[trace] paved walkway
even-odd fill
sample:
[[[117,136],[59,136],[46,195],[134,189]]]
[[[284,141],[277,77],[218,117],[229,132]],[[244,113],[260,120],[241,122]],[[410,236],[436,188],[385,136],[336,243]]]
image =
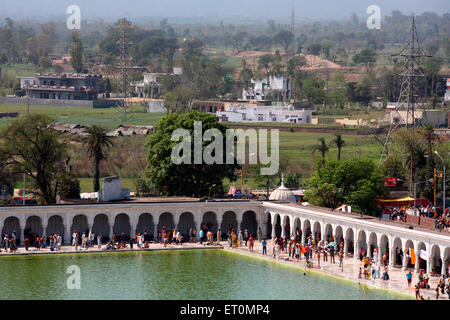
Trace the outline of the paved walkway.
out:
[[[165,248],[163,244],[149,244],[149,248],[138,248],[135,243],[132,250],[128,244],[125,249],[113,250],[102,250],[106,247],[103,244],[101,249],[98,249],[97,245],[90,247],[87,250],[80,247],[75,251],[73,246],[62,246],[60,251],[52,251],[48,248],[42,248],[37,252],[34,247],[29,247],[29,251],[25,250],[25,247],[19,247],[15,253],[6,252],[2,249],[0,253],[0,256],[30,255],[45,254],[62,254],[75,253],[112,252],[142,251],[150,251],[173,250],[205,249],[221,249],[223,248],[221,244],[216,243],[212,245],[208,245],[204,241],[202,245],[199,242],[195,243],[184,243],[181,245],[171,244],[166,246]]]
[[[0,256],[51,254],[105,252],[148,251],[169,250],[208,249],[218,249],[223,248],[229,251],[265,259],[273,262],[287,264],[305,270],[305,260],[303,256],[299,262],[289,259],[287,252],[281,252],[279,261],[272,258],[272,245],[268,242],[267,249],[267,255],[262,255],[262,244],[255,240],[254,251],[250,252],[248,247],[229,248],[227,240],[211,245],[196,243],[185,243],[181,245],[172,244],[165,247],[161,244],[150,244],[148,249],[139,249],[135,244],[133,249],[127,248],[114,251],[107,251],[100,249],[96,246],[85,249],[74,250],[73,246],[63,246],[60,251],[52,252],[49,248],[44,248],[39,251],[31,251],[35,248],[30,247],[28,252],[24,247],[19,247],[16,253],[1,251]],[[363,264],[358,260],[355,261],[352,256],[344,259],[344,268],[343,273],[340,269],[337,255],[335,256],[336,264],[330,263],[330,259],[328,256],[328,262],[323,262],[323,256],[321,256],[320,267],[318,267],[316,254],[312,258],[313,266],[312,271],[324,273],[367,285],[369,287],[379,288],[397,291],[415,297],[414,287],[418,280],[417,275],[413,271],[412,288],[408,288],[406,278],[406,271],[402,271],[401,268],[389,267],[389,274],[390,280],[386,281],[379,279],[372,280],[370,279],[358,278],[359,269]],[[431,277],[429,282],[430,284],[430,289],[421,289],[419,293],[427,299],[435,300],[435,289],[439,281],[439,277]],[[439,300],[448,300],[448,294],[440,294]]]
[[[317,257],[314,253],[312,261],[313,265],[312,270],[350,280],[359,283],[367,285],[369,287],[393,290],[415,297],[415,285],[418,281],[418,275],[411,269],[413,275],[411,288],[408,288],[406,277],[406,271],[402,271],[402,268],[390,267],[388,272],[390,279],[386,281],[379,279],[363,279],[358,278],[359,268],[363,266],[359,259],[355,261],[353,257],[345,258],[343,272],[339,266],[338,256],[334,255],[336,263],[331,263],[328,254],[328,262],[323,262],[323,255],[321,255],[320,267],[319,269]],[[267,249],[267,255],[262,255],[262,245],[257,241],[254,242],[254,251],[250,252],[248,247],[229,248],[227,241],[221,243],[226,250],[252,256],[256,256],[267,260],[290,265],[305,270],[306,262],[304,257],[298,262],[288,258],[288,252],[281,252],[279,260],[272,258],[272,245],[268,242]],[[420,293],[425,299],[436,300],[435,293],[436,286],[439,282],[439,277],[430,277],[429,283],[431,289],[421,289]],[[449,300],[447,294],[440,293],[439,300]],[[382,266],[380,271],[383,272]],[[289,259],[289,261],[284,260]]]

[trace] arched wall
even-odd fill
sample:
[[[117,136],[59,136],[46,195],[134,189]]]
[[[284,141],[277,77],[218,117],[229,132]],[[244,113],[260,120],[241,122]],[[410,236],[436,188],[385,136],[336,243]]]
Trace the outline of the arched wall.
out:
[[[143,213],[139,215],[138,222],[136,228],[138,233],[144,234],[145,231],[147,235],[148,236],[153,235],[154,231],[154,222],[153,215],[149,213]]]
[[[185,212],[180,215],[180,217],[177,229],[187,241],[189,238],[189,233],[190,229],[195,227],[194,215],[190,212]]]
[[[161,231],[164,226],[166,229],[166,231],[171,230],[173,230],[175,226],[174,225],[174,221],[172,213],[168,212],[164,212],[159,216],[159,220],[157,228],[158,232],[162,232]]]
[[[42,219],[38,216],[31,216],[27,218],[24,231],[26,236],[30,235],[34,233],[38,235],[39,237],[43,236]]]
[[[93,226],[92,227],[92,231],[95,235],[96,238],[99,234],[102,234],[102,239],[109,239],[111,235],[109,234],[110,232],[109,217],[105,214],[97,214],[94,218]],[[98,240],[94,239],[96,243],[96,241]]]
[[[14,232],[16,233],[16,237],[19,236],[20,236],[21,230],[20,225],[20,221],[17,217],[11,216],[7,218],[6,218],[3,225],[2,232],[2,236],[6,234],[11,235],[13,231]]]
[[[218,230],[218,227],[217,216],[215,212],[210,211],[203,213],[202,222],[202,226],[205,225],[207,226],[208,230],[213,232],[215,235]]]
[[[87,217],[84,215],[75,215],[72,220],[71,230],[71,234],[76,230],[77,232],[82,234],[84,231],[84,233],[88,234],[89,230],[88,221]]]
[[[223,238],[228,235],[228,234],[233,228],[235,233],[236,231],[237,233],[237,222],[236,213],[232,211],[225,211],[223,215],[221,226],[221,232],[222,238]]]
[[[52,215],[48,220],[46,235],[47,237],[52,234],[56,234],[57,233],[63,237],[64,237],[64,222],[62,217],[58,215]]]
[[[241,224],[241,230],[245,231],[246,230],[248,231],[249,235],[251,234],[255,239],[257,236],[258,224],[256,218],[256,213],[253,211],[247,211],[245,212],[244,212]]]
[[[134,234],[135,230],[131,230],[130,220],[128,214],[122,213],[121,213],[117,215],[116,216],[114,220],[113,233],[114,233],[118,236],[124,233],[125,236],[128,237],[132,234]]]

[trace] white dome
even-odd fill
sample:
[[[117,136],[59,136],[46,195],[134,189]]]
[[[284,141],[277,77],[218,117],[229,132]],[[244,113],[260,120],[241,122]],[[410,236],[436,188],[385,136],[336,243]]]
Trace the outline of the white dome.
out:
[[[287,202],[296,202],[296,198],[293,192],[284,186],[284,180],[282,177],[282,181],[281,186],[274,190],[271,194],[269,198],[269,200],[273,200]]]

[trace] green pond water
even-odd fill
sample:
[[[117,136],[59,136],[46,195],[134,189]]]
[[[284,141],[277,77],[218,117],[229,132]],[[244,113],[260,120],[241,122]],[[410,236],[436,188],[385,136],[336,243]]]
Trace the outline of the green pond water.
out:
[[[217,300],[242,299],[354,299],[358,300],[369,299],[405,299],[405,296],[382,290],[369,289],[331,277],[309,273],[305,276],[303,271],[262,260],[226,252],[222,250],[188,250],[180,251],[102,253],[0,257],[0,299],[127,299],[213,299]],[[71,275],[65,272],[71,264],[80,267],[80,289],[67,289],[67,280]]]

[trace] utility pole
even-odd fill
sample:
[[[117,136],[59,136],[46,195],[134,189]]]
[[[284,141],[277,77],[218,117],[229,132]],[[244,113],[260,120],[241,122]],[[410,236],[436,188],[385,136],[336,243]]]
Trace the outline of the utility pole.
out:
[[[436,168],[434,168],[434,207],[436,207]]]
[[[400,126],[403,124],[408,128],[413,128],[417,124],[421,125],[423,123],[416,123],[415,116],[416,104],[425,110],[425,105],[423,101],[423,94],[420,90],[420,83],[419,78],[424,77],[423,64],[424,63],[423,58],[432,56],[427,54],[422,49],[417,34],[414,15],[413,17],[412,15],[409,33],[409,38],[404,48],[397,54],[391,55],[404,57],[403,70],[399,75],[402,79],[402,81],[398,103],[399,108],[406,105],[406,121],[398,111],[399,120],[396,124],[393,117],[390,121],[390,126],[380,160],[382,160],[387,153],[387,149],[390,139],[391,134]],[[412,164],[411,163],[410,172],[410,181],[409,190],[411,193],[413,176]],[[426,121],[426,113],[423,113],[425,119],[421,119]],[[412,155],[414,150],[410,150]]]
[[[132,23],[125,18],[121,18],[116,25],[116,29],[118,33],[119,39],[116,43],[118,45],[120,52],[119,56],[117,58],[117,68],[120,69],[121,74],[120,79],[120,89],[123,100],[123,104],[118,106],[116,120],[125,123],[132,118],[133,114],[133,109],[132,105],[128,100],[128,92],[130,84],[128,73],[128,70],[130,66],[131,59],[129,55],[129,49],[133,43],[131,39],[131,33],[133,29]]]
[[[439,158],[442,162],[443,166],[443,209],[445,212],[446,202],[446,185],[445,181],[446,177],[445,169],[446,171],[446,165],[444,160],[440,155],[436,149],[435,152],[435,153]]]

